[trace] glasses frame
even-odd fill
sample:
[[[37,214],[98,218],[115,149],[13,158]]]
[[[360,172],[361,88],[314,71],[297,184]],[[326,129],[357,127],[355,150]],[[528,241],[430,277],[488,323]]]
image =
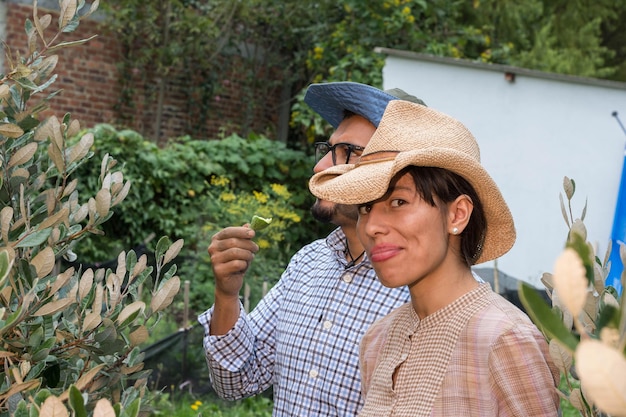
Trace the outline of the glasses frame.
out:
[[[344,142],[336,143],[335,145],[331,145],[327,142],[317,142],[314,144],[315,148],[315,157],[316,163],[320,161],[326,154],[331,153],[333,165],[337,165],[337,161],[336,150],[338,146],[345,146],[347,149],[346,161],[345,164],[348,164],[353,153],[364,150],[364,147]]]

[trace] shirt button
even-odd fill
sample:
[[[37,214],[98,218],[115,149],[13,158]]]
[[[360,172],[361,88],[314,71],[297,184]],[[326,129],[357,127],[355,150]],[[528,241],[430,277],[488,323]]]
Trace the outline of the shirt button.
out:
[[[328,330],[329,329],[333,326],[332,322],[328,320],[323,323],[323,325],[324,329]]]
[[[314,369],[313,369],[309,371],[309,376],[312,378],[317,378],[318,375],[318,371]]]
[[[353,277],[351,275],[347,274],[343,276],[343,281],[347,283],[351,283],[353,279]]]

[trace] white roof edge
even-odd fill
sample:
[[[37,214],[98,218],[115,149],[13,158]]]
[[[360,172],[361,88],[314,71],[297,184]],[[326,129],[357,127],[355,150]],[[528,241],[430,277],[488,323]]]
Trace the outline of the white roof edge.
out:
[[[438,62],[438,63],[482,69],[492,71],[517,74],[532,77],[596,86],[626,90],[626,82],[622,82],[609,80],[552,73],[512,66],[508,65],[484,63],[470,60],[438,56],[403,50],[399,50],[390,48],[376,47],[374,52],[391,56],[401,57],[418,61]]]

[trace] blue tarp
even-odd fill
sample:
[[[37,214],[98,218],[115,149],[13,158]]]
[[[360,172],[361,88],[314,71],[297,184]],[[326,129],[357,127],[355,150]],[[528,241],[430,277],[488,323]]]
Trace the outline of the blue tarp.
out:
[[[624,160],[621,177],[620,186],[618,194],[611,237],[612,244],[612,248],[609,260],[611,264],[611,268],[606,280],[606,284],[615,287],[621,295],[622,290],[621,277],[624,266],[619,255],[620,251],[620,246],[626,244],[626,146],[624,152]],[[612,113],[626,134],[624,127],[617,116],[617,111]]]

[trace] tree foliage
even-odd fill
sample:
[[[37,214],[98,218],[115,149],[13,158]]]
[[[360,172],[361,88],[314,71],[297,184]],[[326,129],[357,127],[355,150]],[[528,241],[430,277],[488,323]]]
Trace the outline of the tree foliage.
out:
[[[600,78],[619,77],[626,55],[623,39],[626,3],[604,0],[596,2],[556,0],[474,0],[470,2],[461,0],[343,0],[339,2],[326,0],[170,0],[163,2],[147,2],[136,0],[112,0],[110,10],[112,26],[127,50],[121,73],[127,95],[121,99],[130,105],[136,98],[137,74],[141,74],[141,85],[153,93],[152,100],[158,107],[163,90],[162,79],[168,75],[179,74],[189,98],[189,125],[191,134],[201,133],[195,129],[211,114],[212,96],[217,95],[225,82],[239,82],[243,93],[241,119],[234,122],[243,137],[249,133],[251,118],[255,111],[267,105],[266,97],[279,94],[282,102],[292,102],[292,146],[312,141],[316,135],[327,135],[323,124],[301,101],[303,89],[312,82],[348,80],[381,86],[384,57],[374,52],[374,47],[385,47],[491,63],[507,64],[551,72]]]
[[[106,154],[102,159],[95,180],[98,185],[92,194],[78,192],[77,168],[89,161],[94,138],[92,133],[81,134],[76,141],[70,141],[80,130],[79,122],[66,115],[60,120],[54,115],[40,122],[37,115],[57,92],[46,93],[56,78],[54,71],[58,60],[57,49],[83,44],[87,39],[66,40],[82,20],[98,9],[97,0],[85,14],[83,1],[61,0],[57,31],[53,30],[51,14],[39,15],[35,0],[32,20],[28,19],[25,26],[29,49],[27,54],[19,56],[5,44],[9,68],[0,78],[0,264],[0,355],[3,365],[0,371],[0,416],[59,416],[96,414],[134,417],[138,414],[149,371],[143,370],[143,356],[139,345],[148,338],[148,319],[158,319],[177,293],[180,285],[173,260],[182,247],[182,239],[172,243],[165,236],[157,244],[155,265],[148,265],[146,256],[139,256],[132,250],[119,252],[116,269],[63,267],[61,258],[73,259],[73,247],[87,235],[102,233],[101,228],[128,194],[131,185],[117,168],[117,161]]]

